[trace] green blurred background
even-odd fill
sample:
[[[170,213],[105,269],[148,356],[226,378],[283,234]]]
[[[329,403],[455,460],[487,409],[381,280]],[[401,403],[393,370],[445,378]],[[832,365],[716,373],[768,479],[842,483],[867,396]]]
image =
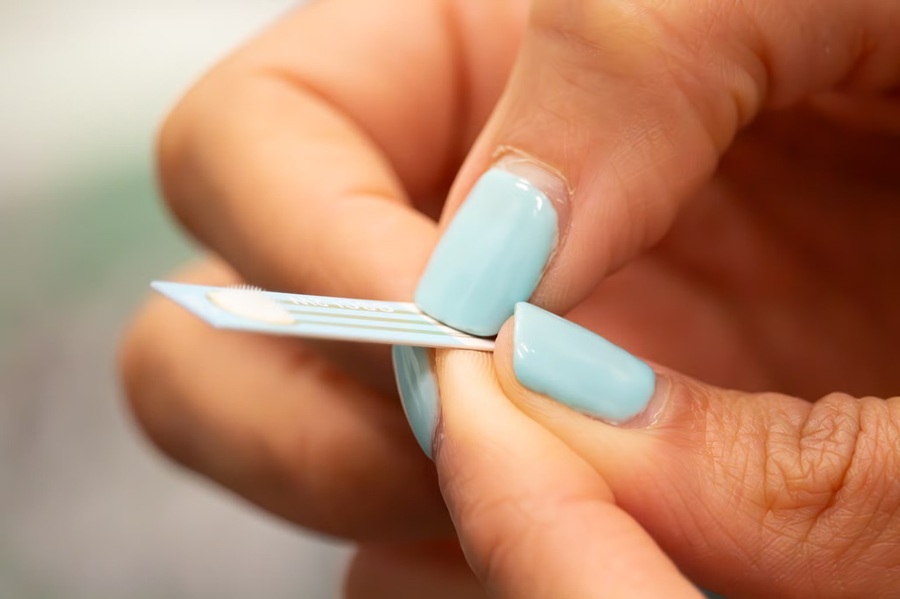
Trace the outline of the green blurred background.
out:
[[[0,334],[0,599],[67,598],[334,597],[338,592],[347,549],[289,528],[164,461],[138,434],[123,407],[115,370],[115,347],[128,318],[147,292],[147,283],[191,256],[192,250],[161,211],[153,176],[152,145],[157,124],[189,84],[225,53],[297,3],[280,0],[32,0],[0,3]]]

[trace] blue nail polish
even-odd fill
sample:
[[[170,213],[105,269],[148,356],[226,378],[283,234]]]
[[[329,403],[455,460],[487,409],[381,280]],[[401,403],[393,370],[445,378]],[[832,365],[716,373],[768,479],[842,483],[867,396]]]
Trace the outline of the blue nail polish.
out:
[[[558,231],[557,213],[547,195],[522,177],[494,167],[483,175],[455,216],[435,250],[416,291],[415,301],[424,312],[448,325],[475,335],[486,336],[495,335],[505,320],[512,315],[516,302],[527,300],[535,289],[556,243]]]
[[[417,441],[425,454],[433,460],[433,440],[439,417],[439,396],[437,382],[433,372],[429,353],[425,348],[405,346],[393,346],[392,351],[394,370],[404,412]]]
[[[520,303],[515,306],[513,366],[515,374],[519,382],[528,389],[550,397],[576,410],[613,422],[625,422],[643,411],[652,396],[655,386],[655,374],[649,366],[627,352],[590,331],[542,309],[526,303]]]

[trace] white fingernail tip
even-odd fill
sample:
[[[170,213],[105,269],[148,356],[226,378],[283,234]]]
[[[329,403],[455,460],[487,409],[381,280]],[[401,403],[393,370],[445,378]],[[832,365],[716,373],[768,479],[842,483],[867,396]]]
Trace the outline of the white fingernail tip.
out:
[[[273,299],[255,289],[224,289],[209,292],[207,296],[210,301],[222,309],[234,315],[256,321],[278,325],[291,325],[295,323],[294,317]]]

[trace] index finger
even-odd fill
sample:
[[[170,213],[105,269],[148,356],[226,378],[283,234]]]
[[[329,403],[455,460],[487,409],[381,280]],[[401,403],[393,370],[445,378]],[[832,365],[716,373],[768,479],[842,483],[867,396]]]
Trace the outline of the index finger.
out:
[[[169,119],[160,140],[160,169],[165,194],[177,216],[198,239],[220,254],[251,282],[270,288],[379,299],[409,299],[437,236],[433,221],[414,206],[429,210],[429,199],[440,199],[464,153],[497,96],[512,60],[526,2],[508,1],[472,10],[463,2],[361,2],[338,0],[300,8],[217,68],[189,94]],[[477,72],[472,72],[464,47],[479,60]]]

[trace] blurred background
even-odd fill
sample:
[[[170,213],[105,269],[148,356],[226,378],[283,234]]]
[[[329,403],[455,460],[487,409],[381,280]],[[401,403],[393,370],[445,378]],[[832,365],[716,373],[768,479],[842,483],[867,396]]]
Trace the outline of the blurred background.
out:
[[[114,358],[118,337],[153,277],[162,276],[193,253],[161,211],[153,177],[152,146],[157,124],[189,84],[223,55],[298,3],[281,0],[10,0],[0,2],[0,438],[0,597],[7,599],[58,598],[333,597],[338,594],[347,548],[291,529],[163,460],[138,434],[125,411],[117,385]]]

